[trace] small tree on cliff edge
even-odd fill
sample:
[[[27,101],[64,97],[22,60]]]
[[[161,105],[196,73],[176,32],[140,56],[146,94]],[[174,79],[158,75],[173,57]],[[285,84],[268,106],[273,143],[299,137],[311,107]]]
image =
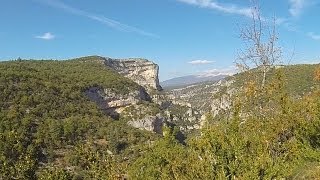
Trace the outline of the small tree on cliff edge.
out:
[[[252,68],[257,68],[262,75],[258,77],[261,81],[261,87],[264,88],[267,77],[267,72],[275,65],[280,62],[282,52],[280,47],[277,44],[278,38],[278,34],[276,30],[276,18],[274,17],[271,21],[266,19],[261,15],[261,11],[258,0],[253,0],[252,3],[253,4],[251,12],[251,22],[240,29],[240,36],[241,40],[245,43],[245,48],[241,49],[238,55],[236,62],[237,67],[241,70],[246,71]]]

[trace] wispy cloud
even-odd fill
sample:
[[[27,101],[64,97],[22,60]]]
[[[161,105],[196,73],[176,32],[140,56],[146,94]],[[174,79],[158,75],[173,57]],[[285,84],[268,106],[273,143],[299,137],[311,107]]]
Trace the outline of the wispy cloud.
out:
[[[224,13],[240,15],[248,17],[251,17],[252,15],[252,8],[248,7],[240,7],[234,4],[225,4],[219,3],[215,0],[177,0],[177,1],[192,5],[198,6],[198,7],[216,10]]]
[[[305,8],[307,4],[307,0],[289,0],[290,7],[289,10],[290,14],[294,17],[298,17],[302,12],[304,8]]]
[[[305,60],[300,62],[300,63],[305,64],[319,64],[320,60],[320,59],[315,59],[317,60],[313,59],[315,60]]]
[[[195,65],[208,64],[214,63],[214,61],[202,60],[196,60],[188,62],[190,64]]]
[[[46,40],[51,40],[55,38],[55,35],[51,34],[53,33],[48,32],[46,33],[42,34],[44,35],[35,36],[35,38]]]
[[[287,18],[280,17],[276,17],[275,22],[276,25],[280,25],[287,24],[289,21],[289,19]]]
[[[111,28],[126,32],[131,32],[150,37],[155,38],[159,38],[159,36],[155,34],[145,31],[136,27],[121,23],[121,22],[111,19],[101,15],[99,15],[89,12],[70,6],[58,0],[34,0],[40,3],[43,3],[54,8],[60,9],[71,14],[79,16],[85,17],[94,21],[99,22],[106,25]]]
[[[315,40],[318,40],[319,42],[320,38],[320,34],[317,34],[313,32],[310,32],[306,34],[311,38]]]
[[[206,70],[202,72],[198,73],[198,75],[196,76],[203,77],[207,77],[216,76],[223,75],[227,75],[229,76],[234,74],[237,73],[237,69],[236,71],[235,67],[228,67],[230,68],[220,69],[212,69]]]

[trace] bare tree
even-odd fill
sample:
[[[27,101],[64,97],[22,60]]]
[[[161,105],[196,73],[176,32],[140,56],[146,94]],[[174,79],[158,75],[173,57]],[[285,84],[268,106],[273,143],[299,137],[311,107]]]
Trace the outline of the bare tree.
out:
[[[277,44],[278,38],[278,34],[276,28],[277,23],[275,16],[271,21],[264,18],[261,14],[261,10],[258,1],[252,1],[253,6],[251,11],[252,15],[250,23],[241,28],[240,33],[240,38],[245,42],[245,48],[240,51],[237,58],[236,63],[237,67],[242,71],[246,71],[253,68],[257,68],[261,73],[261,87],[264,88],[267,77],[267,72],[275,65],[281,61],[281,48]]]

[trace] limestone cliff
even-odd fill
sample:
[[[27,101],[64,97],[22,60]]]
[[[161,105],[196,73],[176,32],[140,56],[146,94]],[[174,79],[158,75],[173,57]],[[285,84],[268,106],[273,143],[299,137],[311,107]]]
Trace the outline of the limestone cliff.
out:
[[[180,130],[184,132],[190,132],[195,129],[199,129],[199,120],[201,116],[196,110],[192,109],[190,104],[176,101],[166,97],[166,95],[162,92],[156,91],[162,89],[159,83],[158,75],[159,71],[158,65],[146,59],[116,59],[100,57],[95,58],[91,58],[98,63],[106,66],[121,74],[119,75],[129,78],[141,86],[137,89],[133,89],[126,94],[121,94],[114,92],[110,89],[96,86],[86,89],[85,94],[91,101],[95,102],[104,113],[116,119],[119,119],[127,122],[127,124],[133,127],[162,134],[162,126],[167,123],[170,125],[180,127]]]
[[[112,117],[115,119],[119,119],[119,113],[121,112],[122,108],[132,105],[140,103],[143,101],[151,101],[149,96],[145,91],[143,87],[138,90],[133,91],[127,94],[117,94],[108,89],[104,89],[97,87],[90,87],[85,91],[85,95],[92,101],[96,103],[103,112]]]
[[[118,59],[106,58],[104,62],[105,65],[108,66],[116,71],[120,74],[132,80],[138,84],[149,90],[155,89],[156,90],[160,90],[162,89],[159,83],[158,72],[159,74],[159,66],[156,64],[148,60],[144,59],[135,58],[123,59]]]
[[[155,132],[161,134],[162,134],[162,129],[165,119],[159,114],[155,116],[147,116],[141,119],[128,121],[128,124],[136,128],[143,129],[148,131]]]

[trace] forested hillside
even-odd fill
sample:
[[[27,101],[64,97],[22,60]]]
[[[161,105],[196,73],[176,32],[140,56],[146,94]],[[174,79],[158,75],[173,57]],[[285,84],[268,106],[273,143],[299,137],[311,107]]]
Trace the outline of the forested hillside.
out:
[[[169,136],[157,142],[154,149],[146,153],[133,164],[133,168],[129,170],[129,174],[136,179],[144,179],[150,177],[156,177],[153,179],[282,179],[320,179],[319,167],[320,155],[319,147],[320,137],[320,110],[319,67],[313,65],[311,70],[303,64],[300,72],[306,76],[295,76],[297,81],[302,83],[300,87],[304,87],[304,93],[298,98],[292,95],[292,91],[302,92],[298,89],[294,90],[287,80],[287,72],[282,68],[276,69],[268,73],[268,80],[264,88],[259,85],[260,75],[247,76],[247,81],[242,83],[242,88],[238,90],[233,97],[229,115],[213,119],[211,112],[207,114],[207,118],[200,135],[188,139],[186,145],[182,145]],[[161,169],[161,173],[156,169]]]
[[[231,115],[216,120],[209,112],[200,134],[195,134],[184,141],[178,140],[181,133],[178,128],[164,126],[163,135],[149,132],[131,127],[127,123],[133,115],[127,115],[125,119],[114,120],[102,112],[96,104],[88,99],[83,92],[89,87],[101,87],[111,89],[114,93],[125,94],[140,87],[136,84],[95,61],[100,57],[87,57],[64,61],[51,61],[19,60],[0,63],[0,179],[180,179],[315,179],[320,177],[320,106],[319,67],[293,68],[288,71],[283,68],[275,69],[269,76],[267,83],[263,88],[248,76],[247,82],[238,82],[243,88],[232,98]],[[291,76],[296,85],[290,84],[291,80],[286,76],[287,72],[303,72],[304,76]],[[152,107],[151,112],[157,112],[157,106],[146,103],[142,107]],[[292,92],[299,92],[299,98],[292,96]],[[125,113],[129,114],[136,110],[128,108]]]
[[[253,69],[253,70],[245,72],[238,73],[232,76],[226,78],[218,82],[209,82],[201,83],[189,86],[174,88],[166,91],[166,95],[171,95],[177,100],[183,101],[191,104],[195,108],[200,111],[203,112],[211,111],[213,107],[211,106],[217,106],[213,104],[212,105],[213,99],[219,99],[223,95],[228,93],[227,91],[237,92],[239,89],[243,88],[243,84],[247,83],[252,77],[258,74],[257,70]],[[310,92],[314,88],[316,83],[313,79],[313,73],[318,65],[316,64],[299,64],[295,65],[280,66],[269,71],[268,76],[269,80],[274,75],[277,68],[281,68],[283,73],[283,78],[285,85],[286,91],[292,96],[297,98],[306,93]]]
[[[118,162],[114,166],[121,170],[121,164],[125,165],[139,150],[150,141],[155,139],[156,135],[135,129],[120,121],[115,121],[100,111],[96,104],[88,99],[83,93],[87,88],[95,86],[112,89],[113,92],[123,94],[138,88],[137,84],[123,77],[95,61],[99,57],[89,57],[65,61],[38,61],[30,60],[26,61],[20,60],[0,63],[0,173],[0,179],[47,179],[68,178],[76,175],[85,178],[97,178],[99,173],[103,173],[105,177],[111,177],[111,171],[118,175],[122,173],[110,168],[113,161]],[[106,168],[102,171],[96,172],[95,168]],[[124,154],[117,159],[120,153]]]
[[[269,71],[268,74],[267,79],[272,79],[275,75],[276,70],[277,70],[281,69],[283,78],[285,85],[286,91],[293,96],[299,96],[304,94],[310,92],[312,88],[314,88],[317,83],[314,79],[314,74],[315,70],[319,67],[319,64],[297,64],[293,65],[289,65],[277,66]],[[254,69],[250,71],[237,74],[234,76],[235,84],[234,82],[234,87],[240,87],[251,78],[257,74],[258,74],[257,70]]]

